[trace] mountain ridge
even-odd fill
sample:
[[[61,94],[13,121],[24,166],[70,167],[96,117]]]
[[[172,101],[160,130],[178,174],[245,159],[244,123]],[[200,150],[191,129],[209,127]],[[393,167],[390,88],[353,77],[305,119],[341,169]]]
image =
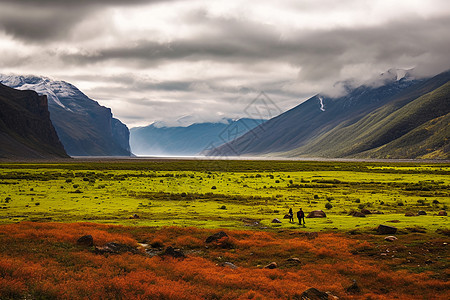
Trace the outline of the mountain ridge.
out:
[[[440,87],[450,80],[450,70],[428,79],[416,79],[403,77],[399,80],[393,79],[378,87],[359,86],[345,96],[333,99],[319,94],[315,96],[286,112],[268,121],[254,129],[251,134],[246,134],[228,144],[218,147],[209,153],[213,155],[269,155],[295,157],[308,157],[341,158],[350,157],[388,143],[407,133],[398,127],[392,132],[378,136],[372,135],[358,145],[352,145],[358,141],[356,134],[360,131],[367,130],[378,121],[387,117],[392,113],[428,93]],[[418,124],[414,128],[408,127],[409,131],[422,124]],[[401,158],[412,158],[410,157],[397,157]]]
[[[58,81],[45,77],[36,76],[32,75],[28,76],[12,75],[0,75],[0,82],[17,89],[25,90],[29,89],[48,96],[50,116],[53,124],[68,154],[72,156],[131,156],[129,144],[129,132],[127,127],[117,119],[113,118],[112,114],[110,109],[101,105],[87,96],[75,86],[65,81]]]

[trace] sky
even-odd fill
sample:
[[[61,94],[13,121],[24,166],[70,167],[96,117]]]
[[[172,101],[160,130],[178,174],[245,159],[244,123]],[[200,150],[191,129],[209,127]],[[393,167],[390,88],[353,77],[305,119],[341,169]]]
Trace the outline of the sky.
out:
[[[37,75],[70,82],[101,104],[111,108],[114,115],[130,127],[143,126],[156,122],[171,126],[233,118],[248,117],[248,111],[262,91],[277,110],[286,111],[319,92],[333,97],[342,95],[342,81],[358,85],[371,80],[392,68],[412,69],[417,77],[431,76],[450,69],[450,2],[446,0],[314,0],[265,0],[189,1],[127,0],[0,0],[0,72],[4,74]]]

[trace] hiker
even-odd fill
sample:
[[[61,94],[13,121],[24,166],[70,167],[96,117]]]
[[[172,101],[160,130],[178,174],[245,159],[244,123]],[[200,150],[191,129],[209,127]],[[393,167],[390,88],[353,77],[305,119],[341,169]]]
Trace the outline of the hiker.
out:
[[[302,218],[303,220],[303,225],[305,225],[305,218],[304,218],[305,216],[303,211],[301,207],[300,209],[297,213],[297,217],[299,220],[299,225],[302,225]]]
[[[289,222],[294,222],[293,213],[293,212],[292,208],[289,208],[289,214],[288,212],[289,216]]]

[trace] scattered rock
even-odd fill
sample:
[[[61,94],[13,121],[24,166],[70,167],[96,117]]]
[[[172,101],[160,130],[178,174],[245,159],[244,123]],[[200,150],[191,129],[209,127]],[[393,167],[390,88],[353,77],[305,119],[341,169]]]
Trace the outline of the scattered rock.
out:
[[[312,211],[305,217],[308,218],[325,218],[326,216],[326,214],[321,210],[314,210],[316,211]]]
[[[352,213],[352,216],[355,217],[366,217],[366,215],[364,213],[360,212],[356,212]]]
[[[370,214],[372,214],[372,212],[367,209],[361,209],[361,213],[365,215]]]
[[[406,216],[412,217],[410,216],[417,216],[413,213],[411,212],[406,212],[405,215]]]
[[[440,212],[439,210],[438,216],[447,216],[447,212],[445,210],[441,210]]]
[[[369,212],[371,212],[371,214],[385,214],[382,212],[377,210],[373,210]]]
[[[383,239],[390,242],[392,242],[398,239],[397,237],[393,236],[388,236]]]
[[[230,262],[224,262],[223,265],[224,267],[228,267],[232,269],[237,269],[238,267],[232,263]]]
[[[140,218],[139,215],[135,214],[133,214],[133,215],[128,218],[131,219],[139,219]]]
[[[284,215],[283,219],[290,219],[290,215],[289,214],[285,214],[287,215]]]
[[[123,244],[112,242],[106,244],[102,247],[95,247],[95,253],[102,254],[118,254],[127,252],[136,253],[139,251],[135,248],[131,246]]]
[[[205,242],[208,243],[214,242],[219,240],[223,238],[224,237],[228,237],[228,236],[225,232],[221,231],[219,232],[218,232],[208,237],[207,238]]]
[[[397,228],[395,227],[384,225],[379,225],[377,229],[377,232],[381,234],[395,234],[397,232]]]
[[[361,290],[356,281],[357,280],[353,280],[352,286],[351,284],[350,286],[346,288],[346,292],[352,294],[357,294],[361,292]]]
[[[421,210],[419,211],[418,211],[417,215],[427,215],[427,213],[425,211]]]
[[[271,269],[274,269],[278,267],[277,263],[276,262],[272,262],[270,263],[263,268]]]
[[[299,258],[290,258],[286,260],[288,261],[287,262],[293,263],[300,264],[301,262]]]
[[[80,245],[90,247],[94,245],[93,237],[90,235],[84,235],[77,240],[77,244]]]
[[[390,220],[386,222],[395,223],[400,223],[400,220]]]
[[[330,295],[325,292],[320,291],[315,288],[311,288],[305,291],[300,295],[300,299],[305,300],[328,300]]]
[[[168,247],[167,247],[165,251],[160,255],[163,256],[170,256],[174,258],[186,258],[186,256],[182,251],[178,249],[174,249],[174,248],[170,246]]]
[[[272,220],[271,223],[283,223],[278,219],[276,218]]]

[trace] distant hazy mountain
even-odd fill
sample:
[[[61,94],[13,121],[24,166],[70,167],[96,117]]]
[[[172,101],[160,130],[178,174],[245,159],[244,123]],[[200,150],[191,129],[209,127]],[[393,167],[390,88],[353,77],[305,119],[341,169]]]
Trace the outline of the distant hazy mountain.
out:
[[[234,153],[241,155],[273,155],[295,157],[361,157],[384,158],[449,158],[449,146],[450,130],[448,121],[450,109],[449,88],[450,71],[428,79],[415,80],[406,73],[400,74],[391,69],[376,82],[353,89],[345,96],[333,99],[318,94],[294,108],[266,122],[253,130],[251,134],[246,134],[239,138],[210,152],[216,155],[228,155]]]
[[[49,117],[48,105],[46,96],[39,96],[35,91],[24,91],[16,90],[0,84],[0,158],[20,159],[27,158],[45,158],[68,157],[58,137]]]
[[[48,78],[32,76],[14,76],[0,75],[0,82],[11,87],[22,90],[33,90],[42,95],[47,95],[49,104],[50,118],[67,153],[73,156],[130,156],[129,137],[129,132],[127,127],[118,120],[113,118],[110,109],[100,105],[95,101],[91,99],[84,94],[77,88],[69,83],[62,81],[54,81]]]
[[[230,141],[263,123],[266,120],[245,119],[235,120],[227,120],[217,123],[199,123],[184,127],[167,127],[154,124],[144,127],[131,128],[130,141],[132,152],[137,155],[162,155],[183,156],[196,155],[206,150]]]

